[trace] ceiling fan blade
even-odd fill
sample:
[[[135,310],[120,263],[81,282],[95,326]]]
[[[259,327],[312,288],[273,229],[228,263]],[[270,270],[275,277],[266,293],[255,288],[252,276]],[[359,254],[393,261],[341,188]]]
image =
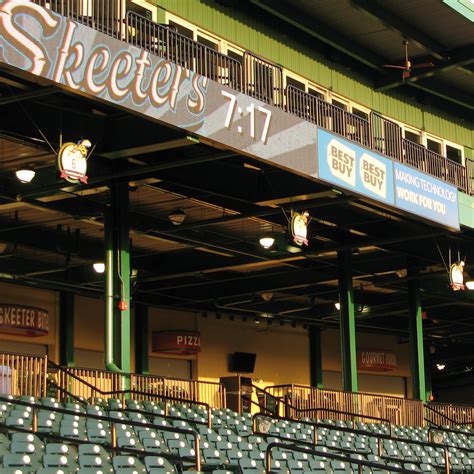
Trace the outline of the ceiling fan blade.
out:
[[[417,68],[422,68],[435,67],[435,66],[432,62],[428,62],[426,63],[422,63],[414,65],[410,68],[414,69]]]
[[[405,66],[395,65],[383,65],[383,67],[399,69],[401,69],[405,70],[406,68]]]

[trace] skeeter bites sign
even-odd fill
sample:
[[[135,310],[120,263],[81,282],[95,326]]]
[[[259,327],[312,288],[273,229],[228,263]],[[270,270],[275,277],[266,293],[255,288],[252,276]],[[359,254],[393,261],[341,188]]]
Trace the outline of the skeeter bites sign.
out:
[[[5,333],[30,336],[30,337],[43,336],[48,334],[49,330],[49,316],[48,311],[39,308],[20,305],[0,304],[0,332]]]
[[[316,126],[284,111],[222,85],[172,62],[68,19],[52,11],[25,0],[0,0],[0,63],[46,79],[75,91],[89,95],[190,132],[250,156],[265,159],[308,175],[316,172]]]

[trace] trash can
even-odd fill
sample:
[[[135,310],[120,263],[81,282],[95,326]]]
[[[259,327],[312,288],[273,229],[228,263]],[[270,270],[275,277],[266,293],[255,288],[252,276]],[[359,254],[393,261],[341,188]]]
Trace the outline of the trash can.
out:
[[[2,365],[0,365],[0,394],[3,395],[11,395],[12,393],[12,370],[10,366]]]

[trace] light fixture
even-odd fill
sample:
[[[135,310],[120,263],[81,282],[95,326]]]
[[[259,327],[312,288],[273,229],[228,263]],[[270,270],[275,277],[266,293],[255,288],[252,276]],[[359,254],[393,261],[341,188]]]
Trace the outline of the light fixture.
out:
[[[23,183],[28,183],[32,181],[35,176],[36,172],[29,166],[24,166],[17,170],[15,173],[18,180]]]
[[[5,253],[8,248],[9,244],[6,242],[0,242],[0,254],[1,254]]]
[[[271,301],[273,297],[273,293],[271,292],[264,292],[260,294],[261,298],[266,302]]]
[[[268,234],[267,234],[263,236],[259,239],[260,246],[261,245],[264,249],[268,249],[272,247],[275,241],[275,239],[272,235]]]
[[[105,272],[105,263],[101,262],[95,262],[93,265],[95,272],[101,274]]]
[[[474,280],[472,279],[465,282],[465,284],[466,288],[470,290],[474,290]]]
[[[446,367],[447,366],[443,363],[437,363],[436,366],[439,371],[443,371]]]
[[[181,225],[184,221],[186,217],[186,215],[184,211],[180,209],[175,209],[169,213],[168,218],[173,225],[177,226]]]
[[[341,307],[339,302],[336,302],[335,304],[335,308],[339,311]]]

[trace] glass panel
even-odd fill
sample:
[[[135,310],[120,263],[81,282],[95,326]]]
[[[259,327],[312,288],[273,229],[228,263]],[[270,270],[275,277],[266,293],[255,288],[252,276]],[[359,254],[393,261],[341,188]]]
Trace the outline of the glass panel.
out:
[[[417,144],[420,144],[420,135],[416,133],[407,130],[406,129],[404,133],[405,135],[405,139]]]
[[[173,21],[169,21],[169,25],[171,29],[177,32],[190,39],[193,39],[193,31]]]
[[[287,86],[291,86],[303,91],[305,91],[305,84],[292,78],[288,76],[287,75],[286,80]]]
[[[344,110],[347,110],[347,105],[337,100],[333,99],[332,102],[332,104]]]
[[[368,120],[368,114],[365,112],[361,110],[354,107],[352,109],[352,113],[358,117],[359,117],[365,120]]]
[[[460,164],[462,164],[462,153],[461,149],[456,148],[448,145],[446,145],[446,156],[447,158]]]
[[[441,143],[438,142],[430,139],[428,137],[427,142],[427,149],[441,155]]]

